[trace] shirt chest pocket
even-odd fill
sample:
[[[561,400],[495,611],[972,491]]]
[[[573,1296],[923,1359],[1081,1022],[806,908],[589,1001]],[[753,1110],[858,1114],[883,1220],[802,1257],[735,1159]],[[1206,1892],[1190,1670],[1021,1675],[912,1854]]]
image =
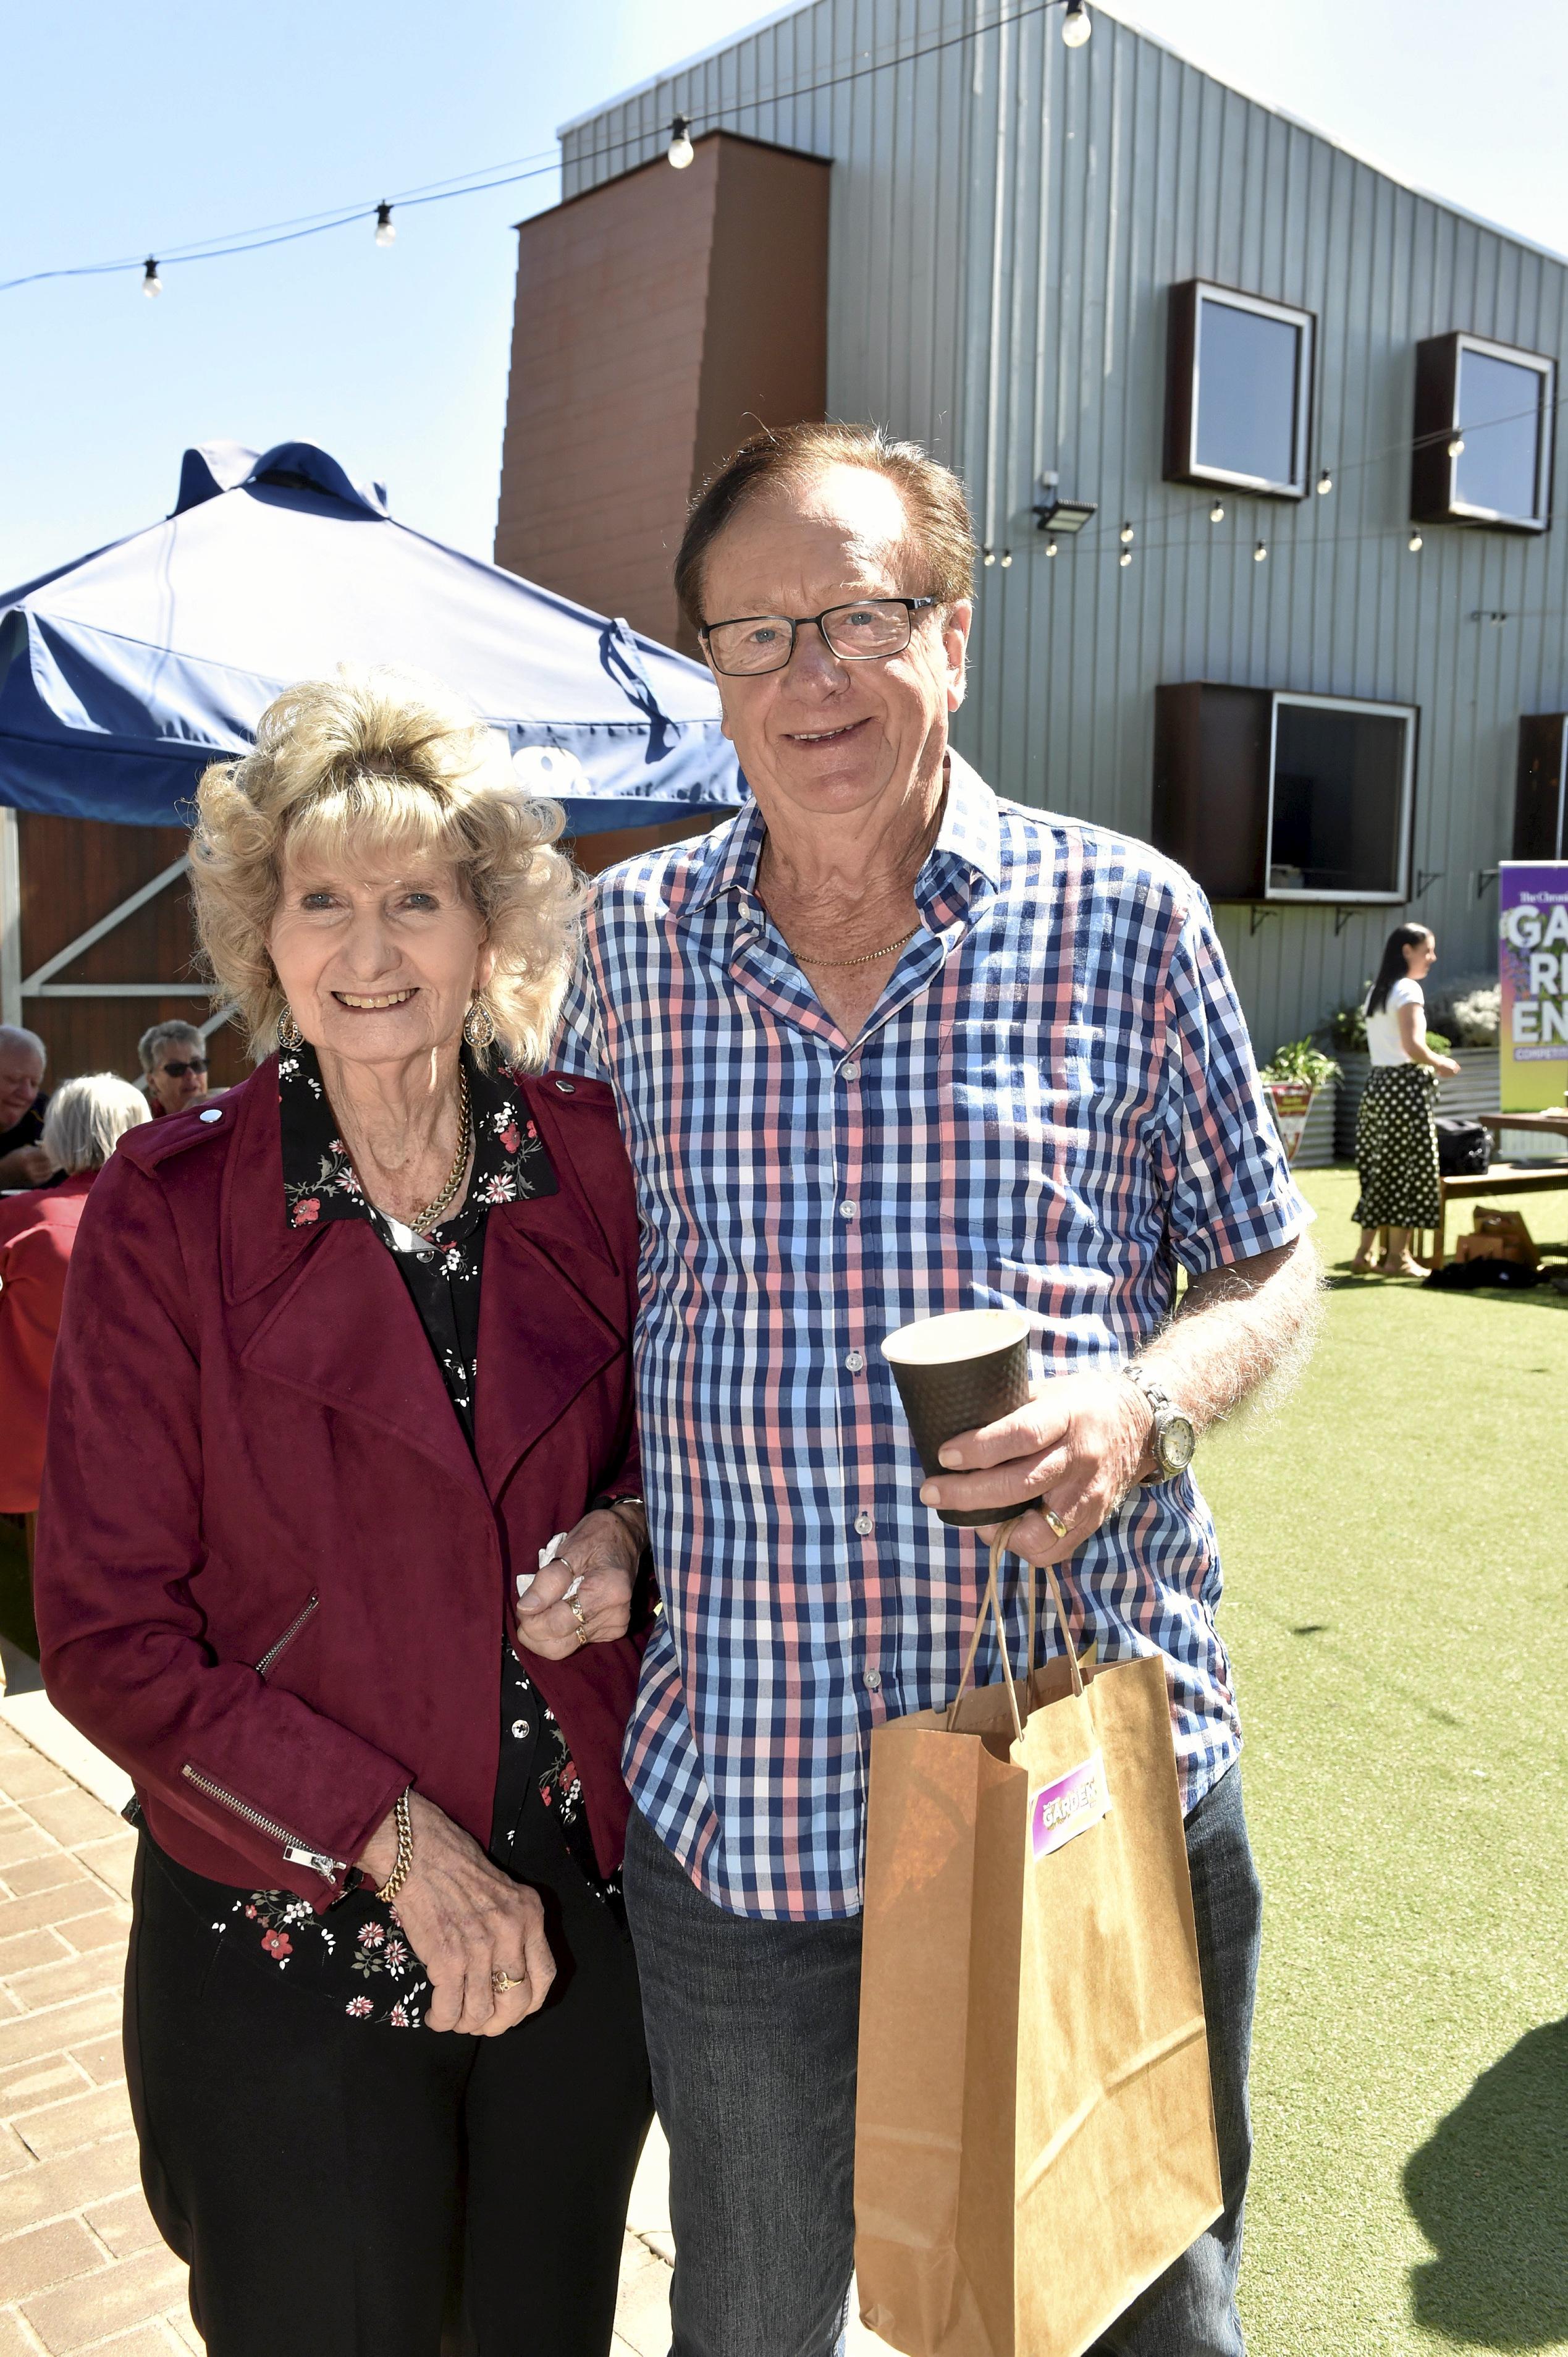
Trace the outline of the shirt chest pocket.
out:
[[[1131,1086],[1125,1063],[1100,1028],[1072,1023],[1053,1026],[982,1008],[959,1019],[944,1042],[940,1084],[952,1123],[953,1164],[942,1198],[942,1224],[976,1250],[1019,1267],[1094,1268],[1118,1257],[1112,1232],[1138,1211],[1152,1175],[1140,1125],[1147,1107]]]

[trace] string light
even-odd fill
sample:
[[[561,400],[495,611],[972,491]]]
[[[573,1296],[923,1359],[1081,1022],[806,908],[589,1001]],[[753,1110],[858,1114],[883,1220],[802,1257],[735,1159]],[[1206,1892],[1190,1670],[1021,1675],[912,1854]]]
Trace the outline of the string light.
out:
[[[1266,561],[1268,554],[1268,550],[1265,543],[1260,540],[1256,544],[1253,554],[1255,564]]]
[[[671,141],[667,153],[668,161],[671,167],[681,171],[689,167],[694,159],[694,149],[690,135],[690,119],[683,115],[678,114],[672,118]]]
[[[1053,536],[1047,539],[1045,553],[1048,558],[1054,558],[1058,554],[1058,544],[1057,539]]]
[[[378,248],[390,247],[395,241],[397,232],[391,217],[392,209],[390,202],[383,199],[378,203],[374,242]]]
[[[1407,543],[1408,551],[1412,554],[1420,552],[1423,544],[1423,536],[1419,531],[1415,531],[1411,533]]]
[[[1123,547],[1130,547],[1134,541],[1135,533],[1133,524],[1130,522],[1124,522],[1120,533],[1120,539]]]
[[[157,265],[155,258],[148,256],[145,261],[141,290],[145,297],[156,298],[163,293],[163,284],[158,274]]]
[[[1013,552],[1009,549],[1005,549],[1002,552],[1000,562],[1002,569],[1009,569],[1013,563]]]
[[[1466,446],[1463,434],[1455,434],[1447,445],[1447,453],[1450,457],[1456,458],[1464,452]]]
[[[1321,473],[1316,487],[1318,496],[1326,496],[1333,490],[1333,479],[1326,467]]]
[[[1217,525],[1224,520],[1225,511],[1222,502],[1217,499],[1208,510],[1208,520],[1211,525]]]
[[[1131,550],[1123,547],[1119,558],[1119,565],[1124,569],[1131,566],[1133,560]]]
[[[1061,31],[1064,44],[1074,50],[1088,43],[1092,31],[1092,25],[1083,0],[1069,0]]]

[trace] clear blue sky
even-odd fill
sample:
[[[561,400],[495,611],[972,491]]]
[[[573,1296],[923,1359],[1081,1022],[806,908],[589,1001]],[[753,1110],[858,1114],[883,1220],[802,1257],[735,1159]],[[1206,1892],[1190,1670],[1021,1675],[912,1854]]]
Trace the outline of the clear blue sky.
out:
[[[556,124],[756,19],[756,0],[270,0],[265,11],[185,0],[78,0],[45,8],[4,0],[0,139],[0,276],[151,250],[380,196],[553,148]],[[396,246],[377,252],[369,222],[248,256],[168,271],[162,299],[143,301],[134,275],[70,280],[0,295],[0,586],[14,583],[166,512],[186,444],[223,436],[259,447],[295,436],[318,440],[360,474],[383,476],[401,517],[476,553],[488,554],[493,526],[511,321],[515,220],[557,199],[553,170],[516,186],[399,214]],[[1123,12],[1243,87],[1293,110],[1402,174],[1563,252],[1568,243],[1568,0],[1128,0]]]

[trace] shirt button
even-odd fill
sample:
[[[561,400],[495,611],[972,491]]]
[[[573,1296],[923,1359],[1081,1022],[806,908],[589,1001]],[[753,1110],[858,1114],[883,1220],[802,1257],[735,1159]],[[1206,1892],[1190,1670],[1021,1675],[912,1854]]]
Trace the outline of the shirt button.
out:
[[[865,1683],[867,1688],[874,1692],[880,1692],[882,1682],[879,1670],[874,1667],[865,1672]]]
[[[511,1733],[514,1738],[526,1738],[530,1732],[530,1722],[525,1718],[518,1718],[511,1723]]]
[[[873,1516],[868,1512],[864,1511],[856,1516],[854,1526],[855,1533],[864,1537],[871,1534],[874,1527]]]
[[[842,1069],[842,1077],[846,1081],[852,1082],[857,1081],[860,1075],[858,1063],[852,1061],[845,1064]]]
[[[865,1362],[864,1354],[859,1350],[851,1350],[845,1356],[843,1364],[850,1372],[857,1374],[864,1370]]]
[[[857,1215],[858,1206],[854,1200],[846,1200],[842,1202],[839,1208],[841,1217],[847,1221],[854,1221]]]

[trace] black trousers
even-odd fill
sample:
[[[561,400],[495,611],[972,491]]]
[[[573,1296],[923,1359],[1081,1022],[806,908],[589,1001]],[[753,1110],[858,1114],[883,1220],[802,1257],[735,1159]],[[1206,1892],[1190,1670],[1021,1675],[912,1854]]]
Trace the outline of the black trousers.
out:
[[[216,2357],[605,2357],[610,2346],[627,2201],[651,2108],[635,1954],[616,1913],[590,1892],[553,1825],[544,1826],[514,1870],[542,1895],[558,1977],[542,2011],[495,2040],[352,2021],[334,1999],[265,1971],[195,1904],[144,1834],[136,1867],[125,2009],[127,2070],[149,2205],[167,2244],[191,2266],[191,2314]]]

